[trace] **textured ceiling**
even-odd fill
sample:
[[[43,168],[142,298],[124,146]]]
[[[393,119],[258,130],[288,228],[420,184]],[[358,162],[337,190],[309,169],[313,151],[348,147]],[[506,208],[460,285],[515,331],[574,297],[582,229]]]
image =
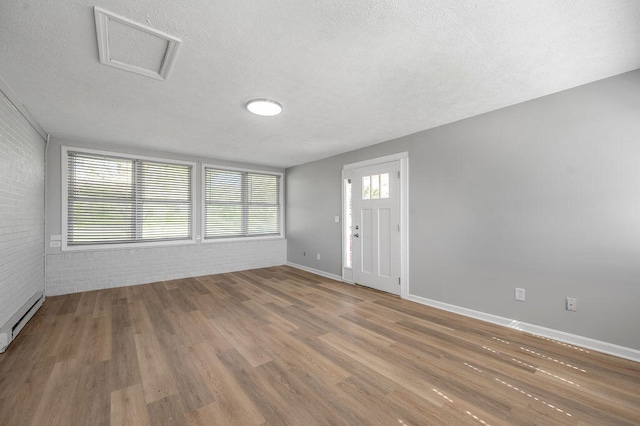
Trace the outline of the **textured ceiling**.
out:
[[[392,1],[200,0],[179,1],[137,0],[106,0],[96,3],[80,0],[13,0],[0,3],[0,74],[44,129],[52,135],[107,142],[283,167],[295,165],[413,133],[628,71],[640,68],[640,2],[635,0],[513,1],[452,1],[396,0]],[[96,5],[182,39],[180,50],[167,81],[159,81],[99,64],[93,10]],[[253,116],[244,109],[245,101],[258,97],[272,97],[284,105],[284,113],[272,118]]]

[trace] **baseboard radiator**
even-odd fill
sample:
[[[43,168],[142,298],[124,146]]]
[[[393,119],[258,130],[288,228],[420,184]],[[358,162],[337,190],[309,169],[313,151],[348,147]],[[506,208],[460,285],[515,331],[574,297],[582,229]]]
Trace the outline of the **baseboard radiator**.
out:
[[[4,325],[0,327],[0,353],[2,353],[6,350],[8,346],[41,306],[44,300],[44,295],[41,293],[37,293],[28,300]]]

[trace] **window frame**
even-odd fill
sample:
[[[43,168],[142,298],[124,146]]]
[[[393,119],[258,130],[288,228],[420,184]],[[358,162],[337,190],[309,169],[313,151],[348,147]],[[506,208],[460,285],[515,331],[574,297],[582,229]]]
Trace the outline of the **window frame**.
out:
[[[197,202],[196,198],[197,192],[196,188],[197,174],[197,162],[129,154],[117,152],[82,148],[81,147],[61,146],[61,190],[62,194],[61,215],[62,229],[61,242],[61,251],[90,251],[94,250],[127,249],[160,246],[185,245],[195,244],[197,241],[197,215],[196,210]],[[192,173],[191,180],[191,239],[168,240],[147,242],[132,242],[108,244],[90,244],[68,245],[68,198],[69,178],[68,174],[69,156],[69,152],[75,152],[128,159],[179,165],[184,165],[191,166]]]
[[[285,239],[285,206],[284,202],[285,198],[284,173],[266,170],[244,168],[227,166],[218,164],[202,163],[200,172],[201,196],[200,221],[201,237],[200,241],[203,243],[222,243],[246,241],[275,240]],[[206,168],[236,172],[251,173],[256,173],[277,176],[279,177],[279,185],[280,231],[278,235],[220,237],[212,238],[206,238],[205,234],[206,228]]]

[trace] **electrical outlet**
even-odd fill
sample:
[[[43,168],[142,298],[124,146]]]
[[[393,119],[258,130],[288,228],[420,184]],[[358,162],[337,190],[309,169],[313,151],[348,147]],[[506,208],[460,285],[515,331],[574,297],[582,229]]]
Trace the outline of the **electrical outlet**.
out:
[[[61,247],[61,242],[59,241],[50,241],[50,247],[54,248]]]
[[[515,299],[519,301],[525,301],[525,289],[521,288],[515,288]]]
[[[573,312],[577,311],[577,298],[566,297],[565,304],[565,309],[568,311],[573,311]]]
[[[320,253],[317,253],[317,257],[316,255],[317,260],[320,260],[321,256],[320,258]]]

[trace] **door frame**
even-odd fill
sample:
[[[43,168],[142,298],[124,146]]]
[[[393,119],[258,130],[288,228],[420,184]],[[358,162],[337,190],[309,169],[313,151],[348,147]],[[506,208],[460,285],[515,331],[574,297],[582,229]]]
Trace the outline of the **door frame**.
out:
[[[353,269],[346,267],[345,261],[346,255],[345,248],[348,235],[345,228],[346,206],[345,201],[345,179],[352,178],[354,169],[362,167],[375,165],[400,160],[400,244],[401,248],[400,263],[400,298],[407,299],[409,295],[409,156],[407,151],[399,153],[343,165],[341,183],[342,191],[342,213],[343,219],[341,229],[342,236],[341,241],[341,251],[342,275],[343,281],[352,284],[354,283],[353,276]]]

